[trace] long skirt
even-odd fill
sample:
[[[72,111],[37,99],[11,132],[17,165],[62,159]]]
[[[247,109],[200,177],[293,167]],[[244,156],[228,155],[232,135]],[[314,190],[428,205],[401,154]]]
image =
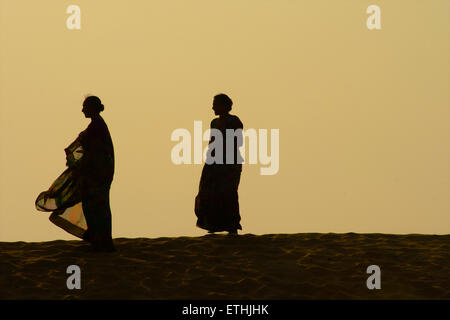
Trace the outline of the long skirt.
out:
[[[96,249],[104,251],[113,251],[114,249],[112,238],[112,230],[110,202],[109,195],[110,189],[110,185],[106,185],[87,188],[83,189],[82,205],[88,227],[87,231],[83,236],[84,240],[91,242]]]
[[[203,168],[199,188],[199,192],[195,200],[195,213],[197,217],[197,226],[208,231],[213,232],[242,230],[240,222],[241,218],[240,214],[238,196],[238,189],[242,168],[242,164],[206,164]]]
[[[52,212],[49,219],[55,224],[73,235],[82,238],[87,229],[87,225],[82,206],[81,185],[80,181],[72,169],[67,168],[55,181],[48,190],[40,193],[35,202],[36,210],[47,212]]]
[[[51,222],[73,235],[92,243],[94,248],[103,251],[114,251],[111,233],[111,212],[109,198],[110,185],[90,187],[83,183],[81,178],[76,175],[72,169],[68,168],[58,177],[48,190],[40,193],[35,202],[35,206],[39,211],[52,212],[49,218]]]

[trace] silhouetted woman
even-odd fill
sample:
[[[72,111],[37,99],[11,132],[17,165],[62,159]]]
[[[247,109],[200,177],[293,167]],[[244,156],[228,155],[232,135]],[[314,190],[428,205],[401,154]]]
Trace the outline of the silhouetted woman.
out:
[[[41,193],[36,200],[35,205],[38,210],[47,212],[53,211],[50,220],[57,225],[72,234],[87,241],[91,242],[94,248],[99,251],[113,251],[114,247],[111,234],[112,230],[109,194],[114,172],[114,150],[108,127],[99,113],[105,109],[99,98],[95,96],[89,96],[84,100],[82,111],[86,118],[92,119],[86,130],[80,133],[77,139],[68,146],[65,150],[68,168],[60,175],[47,191]]]
[[[223,231],[227,231],[231,234],[237,234],[237,229],[242,230],[240,222],[241,218],[239,209],[238,194],[238,189],[242,168],[242,159],[238,148],[242,145],[242,134],[243,124],[237,116],[229,114],[233,103],[231,99],[225,94],[219,94],[214,97],[213,104],[213,110],[219,117],[212,120],[211,125],[211,129],[217,129],[216,133],[221,133],[222,139],[222,144],[217,144],[215,135],[212,132],[209,146],[207,162],[203,167],[198,194],[195,200],[195,213],[197,217],[197,226],[211,233]],[[233,129],[235,134],[229,138],[228,145],[226,129]],[[211,164],[211,159],[215,160]]]
[[[84,153],[82,161],[78,169],[78,173],[80,177],[83,211],[85,216],[88,228],[83,237],[87,241],[91,242],[96,249],[109,251],[113,250],[112,235],[111,213],[109,195],[114,173],[114,152],[112,140],[107,126],[100,114],[104,107],[99,98],[95,96],[90,96],[85,99],[82,110],[86,118],[90,118],[91,122],[85,131],[81,132],[79,136],[80,142]]]

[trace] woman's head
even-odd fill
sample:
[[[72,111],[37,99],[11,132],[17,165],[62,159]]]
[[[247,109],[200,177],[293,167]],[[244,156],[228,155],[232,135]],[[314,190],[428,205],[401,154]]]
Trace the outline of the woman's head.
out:
[[[228,113],[232,108],[233,103],[231,99],[225,94],[222,93],[215,96],[214,95],[213,106],[213,111],[214,109],[216,115],[220,115]]]
[[[83,107],[82,111],[88,119],[94,116],[99,115],[100,112],[104,110],[104,107],[100,99],[96,96],[89,96],[87,97],[86,97],[83,103]]]

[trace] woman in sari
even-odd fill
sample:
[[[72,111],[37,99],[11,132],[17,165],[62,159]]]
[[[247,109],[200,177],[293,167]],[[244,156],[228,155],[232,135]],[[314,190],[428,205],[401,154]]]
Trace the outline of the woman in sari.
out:
[[[109,195],[114,173],[114,150],[112,140],[107,126],[100,114],[104,107],[99,98],[95,96],[90,96],[85,99],[82,110],[86,118],[90,118],[91,122],[85,131],[81,132],[79,136],[81,145],[84,153],[84,158],[78,169],[78,173],[80,178],[82,205],[88,228],[83,237],[87,241],[91,242],[96,249],[108,251],[114,250],[111,233],[112,233],[111,214]]]
[[[68,168],[63,173],[52,185],[49,190],[41,193],[36,200],[36,208],[41,211],[53,211],[50,220],[57,225],[72,234],[90,242],[96,251],[115,251],[111,236],[112,230],[109,194],[114,172],[114,150],[110,134],[107,126],[100,113],[105,108],[97,96],[89,96],[84,100],[82,111],[86,118],[92,119],[86,130],[80,133],[77,139],[65,149]]]
[[[240,222],[241,218],[239,209],[238,194],[238,189],[242,168],[242,158],[238,149],[242,143],[242,134],[243,124],[237,116],[229,114],[233,103],[231,99],[225,94],[219,94],[214,97],[213,104],[213,110],[219,117],[212,120],[211,125],[211,130],[215,129],[218,134],[220,132],[222,139],[222,143],[215,146],[221,149],[212,148],[216,136],[212,134],[209,144],[208,156],[214,158],[214,162],[208,161],[204,165],[201,176],[198,195],[195,200],[195,213],[197,217],[197,226],[208,231],[210,233],[226,231],[230,234],[237,234],[237,229],[242,230]],[[228,141],[228,149],[227,146],[227,129],[233,129],[234,135],[229,137],[234,141]],[[232,161],[227,161],[227,152],[229,157]],[[233,153],[232,158],[229,153]]]

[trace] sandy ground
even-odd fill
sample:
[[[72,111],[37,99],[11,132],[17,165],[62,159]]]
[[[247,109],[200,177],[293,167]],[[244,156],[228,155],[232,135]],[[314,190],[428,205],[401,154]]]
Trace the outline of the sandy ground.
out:
[[[317,234],[281,234],[228,236],[223,234],[208,235],[201,237],[114,239],[117,251],[113,253],[93,253],[88,244],[81,241],[56,241],[36,243],[14,242],[0,242],[0,299],[271,299],[450,299],[450,235],[438,236],[432,235],[346,234]],[[366,285],[367,269],[371,265],[378,265],[381,270],[381,290],[369,290]],[[66,272],[69,265],[79,265],[81,272],[81,289],[69,290],[65,283],[69,276]]]

